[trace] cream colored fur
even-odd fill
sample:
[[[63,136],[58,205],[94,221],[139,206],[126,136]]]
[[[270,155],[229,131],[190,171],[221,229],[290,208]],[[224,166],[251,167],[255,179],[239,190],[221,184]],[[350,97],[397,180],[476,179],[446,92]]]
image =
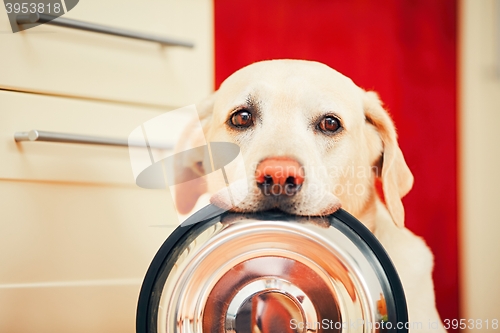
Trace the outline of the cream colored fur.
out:
[[[405,162],[403,155],[397,143],[396,132],[392,121],[374,92],[367,92],[357,86],[348,78],[323,64],[297,60],[275,60],[256,63],[239,70],[227,79],[216,93],[198,106],[207,142],[219,141],[236,143],[240,146],[245,166],[248,194],[240,182],[230,185],[234,195],[246,196],[245,200],[233,207],[234,212],[251,212],[277,208],[289,213],[304,216],[318,216],[334,212],[340,205],[366,225],[376,236],[388,252],[401,278],[407,298],[410,322],[422,322],[423,331],[445,331],[436,309],[432,277],[433,255],[423,240],[404,227],[404,210],[401,199],[412,187],[413,177]],[[264,158],[283,156],[294,158],[304,166],[305,180],[301,189],[295,196],[281,200],[269,200],[262,195],[255,182],[255,168]],[[211,194],[213,203],[224,206],[229,200],[223,192],[216,192],[208,185],[200,183],[198,188],[187,187],[178,189],[175,200],[183,202],[184,213],[192,209],[200,194],[207,192]],[[250,129],[236,130],[227,123],[232,112],[242,108],[252,108],[255,123]],[[341,120],[342,130],[332,135],[326,135],[316,128],[317,120],[328,114],[333,114]],[[192,160],[182,164],[184,169],[178,171],[203,174],[203,160]],[[382,183],[384,202],[378,196],[374,186],[377,179]],[[186,132],[192,142],[198,142],[202,133]],[[439,322],[439,329],[429,329],[429,322]]]

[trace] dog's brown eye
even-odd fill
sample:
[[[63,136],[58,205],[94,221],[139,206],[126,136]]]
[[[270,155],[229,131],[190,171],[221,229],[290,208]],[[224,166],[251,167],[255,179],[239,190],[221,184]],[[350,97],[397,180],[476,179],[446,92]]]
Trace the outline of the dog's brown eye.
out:
[[[236,127],[248,127],[252,125],[253,123],[252,114],[244,109],[233,114],[231,118],[231,124],[235,126]]]
[[[318,125],[320,130],[324,132],[330,132],[332,133],[337,131],[340,127],[340,121],[336,118],[332,116],[327,116],[322,119]]]

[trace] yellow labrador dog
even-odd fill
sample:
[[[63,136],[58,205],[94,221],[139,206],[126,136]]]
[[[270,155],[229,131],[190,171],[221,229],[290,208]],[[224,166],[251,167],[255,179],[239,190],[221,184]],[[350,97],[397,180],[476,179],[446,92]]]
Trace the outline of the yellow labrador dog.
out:
[[[436,309],[432,277],[433,255],[422,239],[404,227],[404,210],[401,199],[412,187],[413,177],[398,146],[395,128],[389,115],[383,108],[376,93],[363,90],[342,74],[321,63],[297,60],[273,60],[255,63],[236,72],[225,81],[216,93],[197,107],[206,140],[210,142],[231,142],[240,146],[245,166],[246,184],[236,182],[229,187],[236,197],[244,195],[245,199],[231,204],[226,191],[216,192],[203,182],[185,187],[179,186],[175,195],[181,212],[186,213],[193,208],[200,195],[210,193],[212,203],[239,212],[252,212],[274,209],[301,216],[319,216],[332,213],[341,206],[361,221],[373,232],[389,254],[401,278],[407,298],[410,322],[422,323],[421,330],[445,332]],[[196,174],[203,174],[204,161],[195,159],[183,162],[179,173],[192,180]],[[199,140],[189,128],[185,131],[190,138],[182,141],[180,149],[185,150],[196,145]],[[381,185],[382,191],[377,191],[377,182]]]

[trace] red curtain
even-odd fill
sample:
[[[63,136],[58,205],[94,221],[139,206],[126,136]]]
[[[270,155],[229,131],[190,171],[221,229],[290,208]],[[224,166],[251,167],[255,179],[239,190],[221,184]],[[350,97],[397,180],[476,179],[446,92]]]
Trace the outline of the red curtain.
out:
[[[435,255],[434,277],[438,309],[442,318],[458,318],[457,202],[456,69],[457,6],[454,0],[386,0],[382,1],[360,0],[337,1],[331,0],[257,0],[249,1],[215,0],[215,53],[216,87],[234,71],[253,62],[266,59],[290,58],[314,60],[325,63],[351,78],[361,87],[377,91],[392,115],[399,132],[399,142],[409,166],[415,177],[414,189],[404,199],[407,227],[419,235],[423,236]]]

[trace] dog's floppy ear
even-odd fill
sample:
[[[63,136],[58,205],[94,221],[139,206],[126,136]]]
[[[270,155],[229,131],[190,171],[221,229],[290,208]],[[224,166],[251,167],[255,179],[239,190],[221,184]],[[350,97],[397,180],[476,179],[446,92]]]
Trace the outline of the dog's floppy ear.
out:
[[[382,183],[382,187],[386,206],[396,225],[400,227],[404,227],[404,208],[401,200],[410,190],[413,184],[413,176],[406,163],[401,150],[398,145],[396,131],[393,123],[389,115],[383,108],[378,96],[374,91],[363,92],[363,103],[366,120],[375,127],[382,141],[383,146],[382,157],[382,169],[379,173]]]
[[[215,97],[215,93],[196,106],[199,119],[192,119],[183,131],[175,147],[174,171],[174,177],[176,186],[174,196],[177,210],[182,214],[187,214],[192,210],[200,196],[208,191],[205,179],[200,178],[211,171],[205,169],[206,162],[208,158],[208,150],[205,138],[206,129],[208,128],[212,114]]]

